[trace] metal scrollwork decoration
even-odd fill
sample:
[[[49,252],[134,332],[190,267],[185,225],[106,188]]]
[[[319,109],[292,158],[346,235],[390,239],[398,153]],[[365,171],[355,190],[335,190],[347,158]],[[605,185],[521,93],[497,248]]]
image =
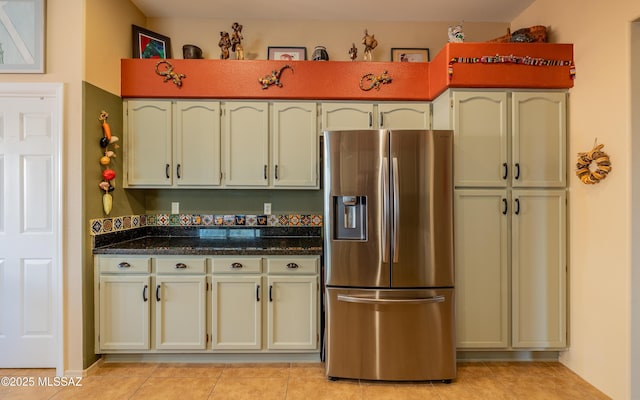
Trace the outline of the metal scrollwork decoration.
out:
[[[282,72],[286,69],[291,69],[293,74],[293,69],[290,65],[286,64],[278,70],[273,70],[270,75],[266,75],[258,80],[261,85],[263,90],[268,88],[272,85],[275,85],[279,87],[283,87],[281,80]]]
[[[385,69],[382,74],[378,75],[371,73],[366,74],[361,77],[359,84],[360,89],[364,91],[369,91],[373,89],[380,90],[380,86],[384,84],[389,84],[393,81],[391,77]]]
[[[172,81],[179,89],[182,85],[182,79],[187,77],[186,75],[179,73],[175,72],[172,64],[169,61],[163,60],[156,63],[155,70],[157,74],[163,77],[163,82]],[[164,65],[164,70],[161,70],[161,65]]]

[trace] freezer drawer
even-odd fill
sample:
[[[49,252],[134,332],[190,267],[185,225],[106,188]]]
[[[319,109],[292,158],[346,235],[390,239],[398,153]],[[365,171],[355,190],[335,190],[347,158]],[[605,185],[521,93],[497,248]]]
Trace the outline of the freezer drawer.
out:
[[[327,292],[327,345],[326,370],[327,377],[393,381],[448,380],[456,378],[454,312],[454,289],[397,290],[393,289],[378,290],[334,288],[328,287]]]

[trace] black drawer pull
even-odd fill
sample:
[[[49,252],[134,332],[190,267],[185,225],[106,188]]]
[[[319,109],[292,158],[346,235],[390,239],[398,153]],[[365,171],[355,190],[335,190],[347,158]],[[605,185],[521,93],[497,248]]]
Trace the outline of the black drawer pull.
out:
[[[285,266],[289,269],[298,269],[299,267],[300,266],[296,263],[289,263]]]
[[[177,263],[175,266],[176,269],[186,269],[187,267],[187,265],[183,263]]]
[[[127,262],[123,262],[119,263],[117,267],[122,269],[123,268],[129,268],[132,266]]]
[[[230,265],[230,267],[233,269],[238,269],[243,268],[243,264],[236,262],[235,262]]]

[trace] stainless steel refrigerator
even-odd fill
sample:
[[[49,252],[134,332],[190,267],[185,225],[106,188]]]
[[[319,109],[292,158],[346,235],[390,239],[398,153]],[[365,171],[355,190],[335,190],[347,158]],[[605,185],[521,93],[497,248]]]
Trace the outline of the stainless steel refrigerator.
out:
[[[450,380],[456,377],[454,325],[453,196],[453,155],[451,131],[368,130],[364,131],[332,131],[324,133],[324,181],[326,373],[330,379],[343,378],[378,380]]]

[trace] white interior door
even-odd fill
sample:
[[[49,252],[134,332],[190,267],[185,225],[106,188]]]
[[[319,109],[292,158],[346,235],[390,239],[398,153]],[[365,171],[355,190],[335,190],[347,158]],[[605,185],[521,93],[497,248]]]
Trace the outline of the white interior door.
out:
[[[0,368],[39,367],[56,367],[58,363],[59,345],[59,296],[60,200],[59,157],[61,86],[44,85],[0,85]]]

